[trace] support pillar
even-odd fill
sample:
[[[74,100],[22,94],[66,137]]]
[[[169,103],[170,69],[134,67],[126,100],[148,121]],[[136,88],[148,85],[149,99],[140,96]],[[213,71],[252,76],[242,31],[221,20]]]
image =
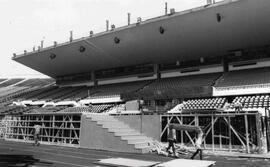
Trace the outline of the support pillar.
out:
[[[227,55],[223,55],[222,58],[223,72],[228,72],[229,70],[228,60]]]
[[[154,74],[156,74],[158,81],[161,77],[161,76],[159,68],[159,64],[154,64]]]
[[[98,81],[96,80],[95,71],[91,71],[91,80],[94,84],[94,86],[97,86],[98,85]]]

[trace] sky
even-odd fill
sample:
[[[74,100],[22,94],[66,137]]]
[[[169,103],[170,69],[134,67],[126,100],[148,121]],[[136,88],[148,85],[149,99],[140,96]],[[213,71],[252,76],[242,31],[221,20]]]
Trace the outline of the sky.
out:
[[[144,20],[150,18],[159,16],[164,14],[165,2],[168,2],[168,9],[175,8],[176,12],[185,10],[205,5],[207,0],[0,0],[0,46],[1,50],[0,55],[0,78],[12,78],[16,77],[31,78],[45,77],[44,75],[12,60],[11,59],[13,53],[22,54],[24,50],[31,51],[34,46],[36,47],[40,45],[40,41],[44,40],[44,47],[53,45],[53,41],[57,41],[59,43],[65,42],[69,40],[69,33],[72,29],[74,39],[88,36],[90,30],[94,30],[94,33],[105,31],[106,27],[106,20],[109,20],[110,24],[114,24],[118,27],[123,26],[127,24],[127,13],[131,13],[131,23],[136,22],[138,16]]]

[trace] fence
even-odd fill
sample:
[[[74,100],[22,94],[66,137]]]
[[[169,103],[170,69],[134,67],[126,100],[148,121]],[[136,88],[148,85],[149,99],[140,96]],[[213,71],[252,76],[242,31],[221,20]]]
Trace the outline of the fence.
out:
[[[13,140],[29,142],[33,139],[33,126],[38,123],[41,124],[41,130],[40,139],[41,143],[46,144],[52,144],[72,146],[79,146],[80,129],[81,123],[81,114],[79,113],[73,114],[75,113],[67,113],[61,114],[52,113],[48,114],[27,114],[15,116],[16,115],[6,116],[5,121],[6,119],[6,125],[5,140]]]
[[[168,123],[174,123],[186,125],[192,125],[201,126],[205,132],[205,136],[203,140],[203,148],[214,151],[237,151],[249,153],[258,153],[262,151],[262,129],[261,114],[255,112],[249,112],[233,113],[229,112],[209,113],[202,113],[167,115],[161,115],[161,141],[167,141],[168,129]],[[195,142],[196,136],[195,132],[177,131],[177,141],[190,147],[195,147]]]

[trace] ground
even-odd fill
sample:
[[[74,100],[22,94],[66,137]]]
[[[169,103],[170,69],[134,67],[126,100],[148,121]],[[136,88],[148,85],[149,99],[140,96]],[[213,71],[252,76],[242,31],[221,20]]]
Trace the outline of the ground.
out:
[[[99,159],[112,158],[117,158],[117,157],[137,159],[141,160],[160,161],[165,162],[171,160],[172,158],[160,156],[153,154],[142,154],[120,153],[116,152],[100,151],[87,149],[55,146],[49,145],[32,146],[32,144],[28,143],[15,142],[0,140],[0,167],[10,166],[45,167],[96,167],[101,166],[94,163]],[[238,158],[222,156],[204,155],[204,160],[208,160],[217,161],[215,166],[220,167],[270,167],[270,160],[266,159],[256,159]],[[191,156],[189,155],[187,156],[182,156],[179,158],[187,158]]]

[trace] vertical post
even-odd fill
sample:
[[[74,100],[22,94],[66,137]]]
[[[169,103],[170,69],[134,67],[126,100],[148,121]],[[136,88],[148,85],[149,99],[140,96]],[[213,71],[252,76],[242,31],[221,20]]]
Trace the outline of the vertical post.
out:
[[[130,25],[130,18],[131,14],[129,13],[127,13],[128,17],[128,25]]]
[[[169,121],[169,116],[167,116],[167,126],[164,127],[167,127],[167,137],[169,134],[169,129],[168,131]]]
[[[44,40],[41,41],[41,46],[40,46],[42,50],[44,44]]]
[[[73,31],[70,31],[70,42],[74,41],[73,40]]]
[[[163,126],[162,122],[162,118],[163,120],[162,115],[160,115],[160,129],[159,127],[160,135],[160,141],[163,141],[161,140],[162,136],[162,124]]]
[[[106,31],[109,31],[109,20],[106,20]]]
[[[212,114],[211,119],[211,124],[212,130],[211,128],[212,132],[212,151],[214,152],[215,149],[213,148],[215,147],[214,144],[215,144],[214,139],[214,117]]]
[[[52,115],[52,143],[56,142],[55,141],[55,137],[54,133],[55,129],[55,115]]]
[[[165,3],[165,15],[167,15],[168,11],[168,6],[166,1]]]
[[[259,118],[258,114],[255,115],[256,130],[255,134],[257,138],[257,143],[256,143],[259,149],[261,148],[261,143],[260,145],[261,141],[260,143],[261,136],[260,127],[259,128],[260,116]]]
[[[42,126],[41,130],[40,134],[41,132],[43,136],[44,136],[45,133],[46,135],[45,130],[44,117],[45,116],[41,116],[41,128]],[[40,136],[40,140],[41,144],[43,140],[43,137],[41,137]],[[45,138],[46,140],[46,137]]]
[[[195,118],[195,126],[199,126],[198,115],[196,113]]]
[[[219,134],[219,139],[220,151],[222,148],[222,136],[223,135]]]
[[[183,134],[184,136],[183,130],[181,130],[181,143],[182,145],[184,141],[182,140],[184,139]],[[181,126],[183,123],[183,116],[181,116]]]
[[[228,125],[229,137],[229,152],[233,151],[232,150],[232,141],[231,130],[230,126],[231,128],[231,119],[229,115],[228,119],[228,123],[229,127]]]
[[[140,131],[142,134],[142,115],[143,113],[141,111],[141,115],[140,119],[141,117],[140,124]]]
[[[249,139],[248,126],[248,120],[246,112],[244,116],[245,122],[245,129],[246,133],[245,131],[246,135],[246,149],[247,153],[250,153],[249,143]]]

